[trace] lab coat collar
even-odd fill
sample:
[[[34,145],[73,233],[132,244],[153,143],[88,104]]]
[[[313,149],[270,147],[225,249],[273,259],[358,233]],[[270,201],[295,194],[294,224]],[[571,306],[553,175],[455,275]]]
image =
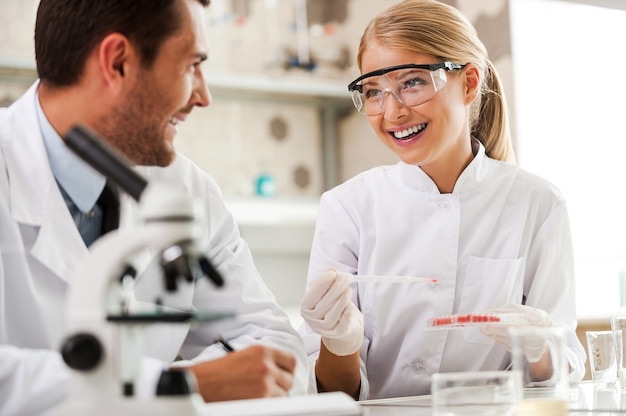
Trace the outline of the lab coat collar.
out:
[[[75,225],[54,178],[49,163],[36,113],[36,93],[39,83],[35,82],[23,96],[7,109],[0,134],[0,144],[5,154],[7,171],[10,182],[10,199],[11,213],[15,222],[34,227],[38,232],[30,253],[62,279],[69,282],[77,264],[88,251]]]
[[[456,181],[452,194],[466,192],[481,184],[484,180],[487,174],[490,162],[490,158],[486,156],[483,144],[475,138],[472,137],[472,147],[475,151],[475,156],[468,166],[464,170]],[[429,193],[440,193],[435,183],[419,166],[407,164],[401,161],[400,163],[403,181],[407,187],[411,189]]]
[[[5,155],[8,174],[11,183],[10,192],[10,198],[11,210],[14,220],[29,225],[40,225],[44,214],[45,206],[43,202],[47,200],[50,189],[49,181],[51,174],[40,130],[37,123],[35,108],[35,95],[38,83],[34,83],[24,95],[8,108],[2,128],[2,134],[0,138]]]
[[[486,155],[484,146],[480,141],[473,137],[472,138],[472,148],[475,154],[474,158],[461,174],[457,180],[452,193],[459,193],[470,190],[479,185],[484,181],[488,170],[489,163],[489,159]]]

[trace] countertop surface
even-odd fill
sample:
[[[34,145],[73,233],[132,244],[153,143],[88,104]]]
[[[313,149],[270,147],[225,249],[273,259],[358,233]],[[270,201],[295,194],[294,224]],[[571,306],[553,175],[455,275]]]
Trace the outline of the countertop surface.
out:
[[[584,381],[572,384],[569,393],[569,399],[567,406],[571,415],[593,415],[597,414],[614,415],[626,414],[626,389],[621,389],[620,384],[610,385],[597,385],[592,382]],[[415,397],[407,397],[366,401],[360,402],[364,416],[417,416],[433,414],[432,401],[432,396],[417,396]],[[549,390],[525,389],[524,394],[525,399],[515,406],[518,410],[522,408],[529,409],[532,405],[533,411],[522,413],[526,415],[539,416],[544,415],[563,414],[557,413],[539,412],[540,408],[552,408],[556,401],[551,398]],[[520,414],[518,413],[500,413],[496,410],[485,408],[463,409],[463,415],[497,415]]]

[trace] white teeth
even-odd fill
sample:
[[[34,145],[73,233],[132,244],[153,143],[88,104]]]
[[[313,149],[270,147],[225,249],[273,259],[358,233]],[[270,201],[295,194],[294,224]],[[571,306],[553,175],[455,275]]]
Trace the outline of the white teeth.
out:
[[[175,117],[171,117],[169,121],[171,124],[176,125],[178,124],[179,120],[179,119]]]
[[[400,131],[393,132],[394,137],[401,139],[413,134],[417,133],[422,130],[426,127],[426,123],[422,123],[422,124],[414,126],[404,130]]]

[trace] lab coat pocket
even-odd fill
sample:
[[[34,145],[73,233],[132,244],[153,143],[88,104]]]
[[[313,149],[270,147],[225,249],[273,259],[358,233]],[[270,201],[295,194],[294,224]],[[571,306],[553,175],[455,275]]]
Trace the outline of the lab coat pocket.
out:
[[[512,259],[491,259],[468,256],[466,271],[461,292],[458,313],[464,314],[471,313],[482,313],[491,309],[512,303],[521,303],[523,294],[524,266],[524,258]],[[467,342],[491,344],[491,339],[482,334],[479,330],[465,330],[462,335]]]

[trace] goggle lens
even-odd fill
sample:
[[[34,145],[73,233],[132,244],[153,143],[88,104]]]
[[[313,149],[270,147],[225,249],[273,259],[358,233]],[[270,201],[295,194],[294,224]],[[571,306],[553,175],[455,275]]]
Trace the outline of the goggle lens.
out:
[[[370,116],[382,114],[385,109],[387,96],[392,95],[399,103],[410,107],[417,106],[431,99],[447,82],[446,71],[442,68],[433,70],[410,68],[394,70],[381,75],[368,77],[361,80],[352,91],[352,100],[357,110],[361,113]]]

